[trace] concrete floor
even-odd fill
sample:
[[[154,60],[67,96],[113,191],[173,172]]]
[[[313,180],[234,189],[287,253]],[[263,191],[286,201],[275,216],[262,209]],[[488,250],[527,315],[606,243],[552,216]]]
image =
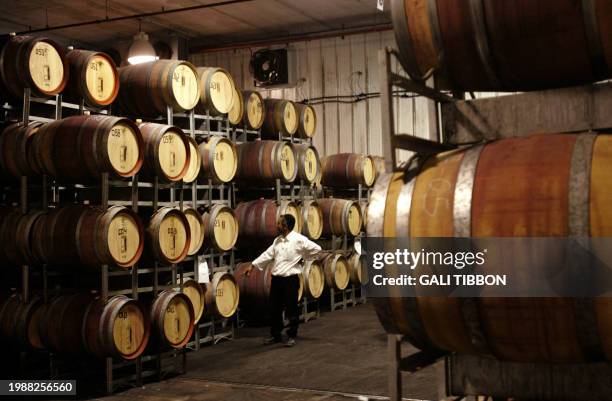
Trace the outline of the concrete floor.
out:
[[[324,313],[320,318],[301,325],[297,346],[288,349],[281,345],[263,346],[262,340],[268,333],[266,328],[243,328],[235,340],[207,347],[196,353],[189,353],[187,374],[120,393],[103,399],[110,401],[155,401],[159,400],[204,401],[335,401],[355,399],[380,399],[387,395],[386,356],[386,335],[379,324],[372,306],[367,304],[331,313]],[[440,363],[415,373],[404,375],[404,398],[426,400],[438,400],[437,379],[442,367]],[[414,352],[414,348],[405,344],[403,354]]]

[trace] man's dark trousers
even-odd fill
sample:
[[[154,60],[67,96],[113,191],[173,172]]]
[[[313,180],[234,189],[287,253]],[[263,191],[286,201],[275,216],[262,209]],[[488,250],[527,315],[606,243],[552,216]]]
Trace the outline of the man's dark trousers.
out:
[[[270,295],[271,319],[271,336],[277,339],[281,339],[281,333],[284,326],[283,315],[283,311],[285,311],[286,316],[289,321],[289,327],[287,331],[287,336],[293,338],[297,337],[299,322],[298,301],[299,281],[298,275],[293,275],[286,277],[276,276],[272,276]]]

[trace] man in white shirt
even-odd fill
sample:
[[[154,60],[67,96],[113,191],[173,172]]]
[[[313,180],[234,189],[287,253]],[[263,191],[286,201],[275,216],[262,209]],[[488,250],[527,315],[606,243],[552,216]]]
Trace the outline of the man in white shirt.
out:
[[[299,324],[298,298],[299,284],[298,274],[302,273],[301,259],[310,260],[321,251],[321,247],[301,234],[294,231],[295,219],[292,215],[282,215],[276,224],[280,234],[268,249],[252,262],[252,266],[246,271],[247,276],[254,266],[261,270],[269,263],[273,262],[270,295],[271,319],[271,337],[265,340],[265,345],[282,342],[283,316],[284,310],[289,321],[289,328],[287,332],[288,339],[285,345],[289,347],[294,346]]]

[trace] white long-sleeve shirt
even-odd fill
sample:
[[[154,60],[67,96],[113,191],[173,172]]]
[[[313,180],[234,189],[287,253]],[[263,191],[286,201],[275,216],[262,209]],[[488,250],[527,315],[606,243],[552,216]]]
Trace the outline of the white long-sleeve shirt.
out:
[[[256,259],[251,264],[261,270],[270,262],[273,262],[272,275],[286,277],[301,273],[301,267],[299,263],[301,259],[308,260],[312,259],[317,253],[321,251],[321,247],[303,235],[293,231],[291,231],[286,237],[282,236],[278,236],[270,247]]]

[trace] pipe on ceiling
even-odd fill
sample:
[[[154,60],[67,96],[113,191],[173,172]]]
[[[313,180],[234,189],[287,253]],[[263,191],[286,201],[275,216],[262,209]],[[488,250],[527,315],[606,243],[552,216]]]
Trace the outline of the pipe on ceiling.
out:
[[[266,40],[265,39],[254,41],[250,41],[210,46],[206,45],[195,45],[189,47],[189,54],[201,52],[212,52],[234,50],[255,47],[264,47],[272,45],[285,44],[302,41],[306,41],[317,40],[335,37],[340,37],[347,36],[392,30],[393,26],[389,23],[370,25],[332,31],[321,31],[283,37]]]
[[[47,26],[43,28],[39,28],[18,32],[16,34],[27,34],[41,32],[45,32],[64,29],[114,22],[133,19],[140,19],[162,15],[192,11],[202,9],[220,7],[235,4],[251,2],[255,0],[228,0],[212,3],[180,8],[167,10],[163,8],[159,11],[109,18],[93,20],[76,23],[53,26]]]

